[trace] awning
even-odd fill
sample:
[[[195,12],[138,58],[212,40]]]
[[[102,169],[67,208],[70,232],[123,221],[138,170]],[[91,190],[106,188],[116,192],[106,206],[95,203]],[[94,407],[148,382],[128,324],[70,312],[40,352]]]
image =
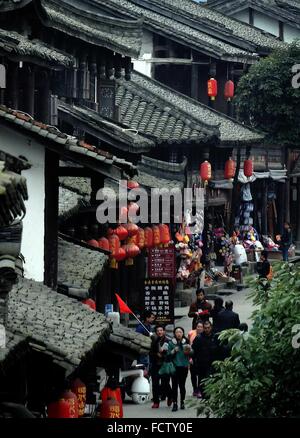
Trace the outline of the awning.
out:
[[[232,180],[224,179],[222,180],[211,180],[209,183],[209,187],[215,189],[233,189],[233,184]]]
[[[287,178],[287,170],[285,169],[279,169],[281,170],[275,169],[264,172],[254,172],[252,176],[248,179],[244,174],[243,170],[240,170],[238,180],[243,184],[250,183],[248,182],[253,182],[258,179],[267,179],[271,178],[275,181],[284,183]]]

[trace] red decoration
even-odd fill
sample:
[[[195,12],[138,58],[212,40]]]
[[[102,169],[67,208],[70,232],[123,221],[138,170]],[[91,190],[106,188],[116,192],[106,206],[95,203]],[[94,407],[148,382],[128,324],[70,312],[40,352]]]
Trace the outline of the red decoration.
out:
[[[136,238],[136,243],[139,248],[139,249],[143,249],[145,245],[145,233],[144,229],[140,228],[138,230],[137,236],[136,234],[137,240]]]
[[[121,298],[118,294],[115,293],[118,302],[119,308],[119,313],[127,313],[131,314],[133,313],[132,311],[127,305]]]
[[[88,306],[89,307],[93,310],[96,310],[96,304],[94,300],[90,298],[86,299],[82,301],[83,304]]]
[[[105,401],[110,398],[114,398],[115,399],[119,402],[120,406],[120,418],[123,418],[123,404],[121,390],[118,386],[116,389],[112,389],[106,386],[102,389],[101,394],[101,398],[102,402]]]
[[[72,392],[76,395],[78,402],[78,416],[81,417],[84,415],[85,411],[86,399],[86,395],[87,389],[85,384],[78,378],[76,378],[72,384],[71,388]]]
[[[71,416],[70,408],[70,404],[66,401],[64,399],[60,399],[57,401],[53,402],[48,405],[47,410],[48,418],[75,418]]]
[[[119,402],[114,398],[108,398],[107,400],[103,401],[102,402],[100,409],[100,413],[99,417],[102,418],[122,418],[121,415],[121,407]]]
[[[213,78],[210,78],[207,83],[207,87],[208,95],[211,99],[211,100],[215,100],[215,98],[217,95],[218,91],[217,80]]]
[[[109,240],[107,238],[103,237],[98,240],[98,244],[99,248],[109,251]]]
[[[230,158],[226,161],[225,165],[225,169],[224,173],[225,179],[230,179],[234,178],[235,174],[235,170],[236,166],[235,165],[235,161]]]
[[[127,230],[124,226],[120,225],[120,227],[119,225],[115,231],[115,233],[119,238],[121,240],[125,240],[128,236],[128,232]]]
[[[86,242],[91,246],[95,247],[99,247],[98,241],[94,239],[92,239]]]
[[[224,96],[227,101],[230,101],[234,96],[234,82],[232,80],[228,80],[225,84],[224,92]]]
[[[115,258],[117,262],[119,262],[125,259],[126,257],[126,251],[122,246],[115,255]]]
[[[120,211],[120,214],[119,219],[120,223],[127,223],[128,213],[128,208],[124,206],[123,206]]]
[[[248,159],[244,161],[244,175],[249,178],[250,177],[253,175],[253,161],[250,159]]]
[[[206,182],[210,180],[212,176],[211,165],[207,160],[203,162],[200,167],[200,176],[202,180]]]
[[[138,204],[134,202],[130,202],[128,209],[128,214],[129,220],[132,220],[132,218],[135,218],[137,213],[139,209],[140,208]]]
[[[131,242],[126,245],[125,244],[126,255],[127,259],[125,264],[128,265],[132,265],[133,263],[133,258],[137,256],[140,252],[140,250],[138,246]]]
[[[137,225],[132,223],[127,223],[129,224],[124,224],[124,226],[128,232],[128,236],[131,237],[137,234],[138,230],[138,226]]]
[[[127,185],[128,189],[132,189],[139,188],[140,186],[138,182],[131,180],[130,179],[127,183]]]
[[[70,418],[78,418],[78,401],[76,395],[70,390],[66,390],[62,395],[62,397],[65,401],[69,403],[70,409]]]
[[[148,249],[153,247],[153,231],[150,227],[146,227],[144,230],[145,238],[145,247]]]
[[[160,245],[161,242],[160,237],[160,231],[159,226],[156,226],[156,225],[152,227],[153,233],[153,242],[154,246],[156,246]]]
[[[164,224],[160,224],[159,226],[160,234],[160,242],[165,245],[169,243],[171,239],[170,238],[170,234],[168,225]]]
[[[107,235],[110,236],[114,234],[114,230],[112,228],[108,228]]]
[[[111,252],[110,258],[111,260],[110,267],[116,269],[117,269],[117,267],[116,256],[119,250],[120,246],[120,242],[119,238],[116,234],[112,234],[114,235],[109,236],[109,248]]]

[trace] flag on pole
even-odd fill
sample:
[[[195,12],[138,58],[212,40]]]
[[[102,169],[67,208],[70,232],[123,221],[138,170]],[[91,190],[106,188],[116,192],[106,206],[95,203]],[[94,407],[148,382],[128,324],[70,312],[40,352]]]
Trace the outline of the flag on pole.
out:
[[[116,292],[115,294],[118,302],[119,308],[119,312],[122,313],[126,313],[133,314],[132,310],[127,306],[127,305]]]

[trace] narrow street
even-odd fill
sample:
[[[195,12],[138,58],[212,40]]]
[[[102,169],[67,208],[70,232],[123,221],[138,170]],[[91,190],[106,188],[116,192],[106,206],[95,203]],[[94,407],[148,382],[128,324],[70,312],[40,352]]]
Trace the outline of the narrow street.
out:
[[[179,410],[176,412],[171,412],[171,407],[167,407],[166,402],[162,402],[159,409],[151,409],[152,403],[151,401],[143,405],[137,405],[133,403],[129,397],[127,397],[124,403],[124,418],[159,418],[163,419],[170,418],[196,418],[196,409],[186,406],[185,410]],[[241,323],[246,322],[250,328],[250,318],[254,308],[250,300],[246,299],[251,291],[250,289],[246,289],[239,291],[232,290],[232,295],[228,296],[228,299],[232,300],[234,304],[234,311],[239,314]],[[191,318],[185,316],[176,319],[176,325],[181,326],[188,332],[191,328]],[[186,401],[191,400],[192,391],[192,387],[190,378],[190,374],[187,379],[187,386],[186,384],[187,394]],[[174,314],[181,315],[187,315],[189,310],[188,306],[183,308],[177,308]],[[223,297],[225,303],[227,297]]]

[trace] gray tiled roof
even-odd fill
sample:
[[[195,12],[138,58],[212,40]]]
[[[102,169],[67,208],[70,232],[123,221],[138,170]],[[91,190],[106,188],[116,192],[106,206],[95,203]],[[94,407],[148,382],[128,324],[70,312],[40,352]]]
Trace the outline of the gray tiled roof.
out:
[[[113,333],[111,333],[109,340],[114,344],[128,348],[133,351],[139,354],[143,354],[147,353],[150,349],[151,345],[151,341],[150,337],[147,337],[138,333],[131,329],[121,325],[118,327],[113,328]]]
[[[78,140],[76,137],[68,135],[59,131],[58,129],[44,124],[33,119],[30,115],[22,113],[23,112],[13,110],[3,105],[0,105],[0,122],[3,120],[17,127],[21,127],[28,131],[38,135],[51,141],[58,146],[60,146],[62,153],[63,150],[70,151],[74,153],[90,157],[94,160],[110,165],[112,164],[125,169],[135,170],[135,167],[132,163],[117,157],[106,151],[104,151],[94,146]]]
[[[0,3],[0,10],[1,12],[14,10],[17,9],[21,8],[25,6],[33,0],[1,0]]]
[[[142,38],[142,32],[141,21],[133,20],[121,19],[101,14],[101,4],[96,8],[87,2],[68,2],[64,0],[39,0],[42,8],[41,18],[48,26],[56,29],[92,44],[105,47],[118,53],[128,56],[138,56],[140,50]]]
[[[0,376],[5,374],[10,371],[11,366],[17,362],[17,361],[22,360],[23,356],[29,352],[29,347],[27,342],[27,338],[25,336],[19,335],[8,330],[6,330],[6,344],[5,348],[0,348]]]
[[[284,45],[272,36],[250,26],[243,24],[236,20],[205,8],[198,4],[190,0],[107,0],[103,7],[114,12],[118,11],[131,17],[144,17],[144,27],[149,29],[159,34],[162,34],[183,44],[217,58],[240,62],[253,62],[257,57],[257,50],[271,50]],[[95,0],[98,4],[100,0]]]
[[[66,104],[65,102],[60,101],[58,107],[59,111],[67,113],[98,131],[103,132],[110,137],[126,145],[128,150],[132,151],[136,150],[141,151],[148,151],[154,146],[154,142],[144,136],[140,135],[136,132],[111,120],[106,119],[95,111],[88,108],[79,106]]]
[[[82,196],[75,192],[71,190],[67,189],[63,187],[59,187],[59,217],[61,221],[66,220],[75,214],[83,207],[89,202],[87,197]]]
[[[75,288],[88,291],[92,288],[96,281],[98,281],[102,274],[108,258],[108,256],[100,252],[71,243],[59,238],[58,243],[58,282],[70,288]]]
[[[52,290],[40,283],[30,280],[20,278],[19,283],[14,286],[9,296],[7,329],[11,332],[30,338],[32,347],[50,356],[61,365],[71,372],[85,360],[86,355],[107,340],[111,332],[111,328],[109,323],[102,314],[96,312],[74,299],[67,297]]]
[[[293,27],[300,28],[300,4],[299,0],[213,0],[207,3],[207,7],[225,14],[231,15],[238,11],[243,10],[250,7],[289,24]]]
[[[16,55],[24,57],[34,58],[38,58],[46,62],[51,65],[61,65],[67,67],[74,65],[75,58],[70,55],[52,47],[37,39],[30,40],[26,37],[16,32],[0,29],[0,50],[8,54]]]
[[[64,188],[76,193],[84,197],[90,197],[92,191],[91,186],[91,179],[87,177],[59,177],[59,185]]]
[[[151,135],[155,138],[157,143],[173,143],[206,142],[211,141],[217,138],[219,134],[217,127],[207,124],[205,120],[186,113],[183,108],[177,105],[175,106],[171,100],[163,94],[157,93],[155,88],[153,92],[153,81],[136,72],[132,74],[132,81],[117,80],[116,104],[120,107],[120,119],[123,124],[131,128],[137,129],[141,133]],[[173,94],[177,94],[174,90]]]
[[[135,178],[136,181],[142,186],[149,188],[168,189],[170,190],[174,188],[179,189],[183,189],[184,185],[184,182],[173,179],[174,180],[163,178],[158,177],[149,173],[144,172],[140,170],[138,174]]]
[[[205,130],[209,129],[214,130],[219,129],[221,143],[231,143],[242,144],[256,142],[260,142],[264,136],[259,132],[250,128],[223,114],[212,109],[207,106],[176,91],[152,79],[137,72],[133,72],[131,81],[126,83],[122,80],[118,81],[117,102],[120,106],[122,122],[143,132],[147,132],[151,131],[152,135],[157,135],[160,141],[168,141],[170,142],[181,139],[181,132],[185,139],[184,133],[189,133],[192,138],[199,136],[197,141],[201,140],[201,127],[205,126]],[[179,125],[178,130],[175,130],[176,122],[175,116],[173,116],[173,124],[166,118],[168,114],[171,119],[171,114],[177,115],[179,119]],[[189,128],[184,129],[183,120],[190,121]],[[196,130],[191,128],[191,126],[198,126],[198,135]]]
[[[24,201],[28,199],[27,185],[25,177],[5,169],[6,163],[0,160],[0,227],[7,226],[15,219],[20,216],[24,215],[26,213],[26,209]]]

